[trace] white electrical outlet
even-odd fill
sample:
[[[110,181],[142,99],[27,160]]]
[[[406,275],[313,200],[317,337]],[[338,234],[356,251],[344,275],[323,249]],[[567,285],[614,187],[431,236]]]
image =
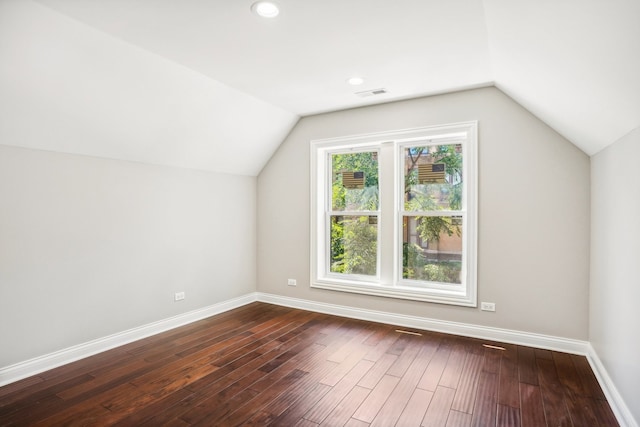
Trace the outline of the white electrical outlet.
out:
[[[185,298],[185,292],[176,292],[174,296],[174,301],[178,301],[186,299]]]
[[[297,281],[294,279],[288,279],[287,284],[289,286],[297,286]]]
[[[486,311],[495,312],[496,310],[496,304],[491,302],[481,302],[481,309],[482,311]]]

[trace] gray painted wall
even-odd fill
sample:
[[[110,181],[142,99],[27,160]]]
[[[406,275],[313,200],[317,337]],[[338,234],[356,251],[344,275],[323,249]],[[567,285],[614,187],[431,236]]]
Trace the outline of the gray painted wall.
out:
[[[0,145],[0,368],[5,366],[165,318],[253,292],[256,287],[256,220],[256,178],[221,174],[17,148]],[[186,291],[186,300],[179,302],[172,301],[175,291]]]
[[[583,340],[588,338],[588,312],[590,209],[589,157],[496,88],[480,89],[307,117],[300,121],[258,177],[258,291],[322,302],[530,332]],[[366,296],[309,288],[309,170],[310,140],[431,125],[444,124],[472,120],[479,121],[479,207],[478,290],[479,300],[497,303],[496,313],[482,312],[478,309]],[[298,279],[298,287],[287,287],[287,278]]]
[[[591,158],[592,199],[590,319],[590,341],[607,371],[636,420],[640,420],[640,365],[637,360],[640,353],[640,336],[637,329],[640,324],[640,311],[638,307],[640,295],[640,170],[637,165],[640,154],[640,127],[636,130]]]

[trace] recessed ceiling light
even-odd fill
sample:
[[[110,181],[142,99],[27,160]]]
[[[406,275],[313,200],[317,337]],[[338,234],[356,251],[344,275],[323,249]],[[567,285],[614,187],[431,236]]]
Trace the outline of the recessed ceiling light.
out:
[[[274,3],[266,1],[258,1],[251,6],[251,10],[259,16],[267,18],[271,18],[275,17],[279,14],[279,10],[278,6]]]
[[[364,83],[364,79],[360,77],[352,77],[347,80],[347,82],[351,85],[360,85]]]

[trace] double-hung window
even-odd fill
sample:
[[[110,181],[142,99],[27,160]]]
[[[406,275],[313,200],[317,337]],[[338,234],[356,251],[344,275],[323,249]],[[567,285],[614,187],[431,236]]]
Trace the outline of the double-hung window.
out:
[[[470,306],[476,306],[477,164],[477,122],[456,124],[312,141],[311,148],[311,287],[375,295]]]

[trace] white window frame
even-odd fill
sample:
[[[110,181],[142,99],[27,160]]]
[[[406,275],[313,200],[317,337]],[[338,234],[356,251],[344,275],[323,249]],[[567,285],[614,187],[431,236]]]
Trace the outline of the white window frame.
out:
[[[310,253],[311,287],[371,295],[475,307],[477,302],[477,121],[467,122],[318,140],[311,141],[311,184]],[[402,219],[404,212],[404,162],[403,150],[408,146],[449,144],[462,144],[463,160],[463,186],[462,209],[453,213],[463,215],[463,279],[460,285],[402,279]],[[376,277],[366,276],[344,275],[328,271],[329,244],[328,233],[331,204],[331,153],[378,151],[379,181],[379,211],[355,213],[365,215],[378,215],[378,265]],[[437,212],[446,215],[448,211]],[[344,215],[353,215],[350,211]]]

